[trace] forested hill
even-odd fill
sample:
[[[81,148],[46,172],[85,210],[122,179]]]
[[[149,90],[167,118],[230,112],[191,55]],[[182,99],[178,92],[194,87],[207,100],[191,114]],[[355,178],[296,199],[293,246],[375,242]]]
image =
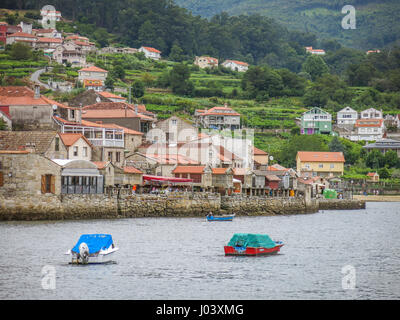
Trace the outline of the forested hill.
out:
[[[344,46],[362,49],[382,48],[400,39],[400,1],[395,0],[273,0],[175,0],[176,3],[188,9],[193,13],[209,18],[218,13],[226,12],[230,15],[252,14],[256,13],[270,17],[292,30],[299,30],[316,33],[320,38],[337,38]],[[341,21],[345,14],[340,13],[343,5],[353,5],[356,9],[357,30],[344,30],[341,26]]]
[[[217,15],[210,20],[192,15],[189,11],[174,4],[172,0],[38,0],[2,0],[3,8],[18,9],[33,9],[38,10],[47,4],[51,4],[61,11],[64,17],[73,21],[74,27],[73,31],[89,37],[102,46],[108,45],[112,42],[134,47],[151,46],[161,50],[163,57],[167,57],[171,54],[192,58],[196,55],[209,55],[221,59],[235,59],[254,64],[266,63],[274,67],[285,67],[296,72],[300,71],[301,65],[305,59],[305,53],[304,46],[316,46],[316,35],[295,31],[289,32],[283,25],[276,23],[273,19],[259,15],[232,17],[225,14]]]

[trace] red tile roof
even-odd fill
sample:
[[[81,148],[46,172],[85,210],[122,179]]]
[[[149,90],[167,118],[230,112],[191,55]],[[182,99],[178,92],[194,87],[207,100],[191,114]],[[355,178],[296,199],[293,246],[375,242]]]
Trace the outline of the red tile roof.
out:
[[[10,35],[7,36],[10,37],[17,37],[32,38],[37,38],[37,37],[31,34],[26,33],[22,32],[16,32],[18,33],[14,33]]]
[[[185,173],[189,173],[202,174],[204,171],[205,166],[178,166],[171,172],[175,174]]]
[[[245,66],[249,66],[249,64],[241,61],[233,60],[227,60],[224,62],[232,62],[239,65]]]
[[[126,102],[126,98],[119,96],[110,92],[104,91],[103,92],[99,92],[100,95],[106,98],[111,98],[125,100]]]
[[[89,141],[83,134],[79,133],[59,133],[59,135],[61,139],[65,146],[69,147],[71,146],[80,139],[82,138],[88,145],[92,147],[92,145]]]
[[[56,38],[40,37],[39,36],[37,40],[38,42],[49,43],[62,43],[62,39]]]
[[[305,162],[345,162],[344,156],[342,152],[318,152],[298,151],[297,155],[300,159],[300,161]]]
[[[229,168],[212,168],[212,174],[225,174],[228,169]]]
[[[125,173],[134,174],[142,174],[143,172],[132,166],[127,166],[123,167],[124,174]]]
[[[151,52],[160,53],[162,52],[156,49],[155,48],[142,46],[142,48],[143,48],[148,51]]]
[[[256,155],[268,155],[268,153],[264,151],[253,146],[253,154]]]
[[[104,169],[109,162],[110,161],[90,161],[93,163],[97,166],[99,170]]]
[[[108,71],[95,66],[90,66],[92,67],[83,68],[79,70],[78,71],[78,72],[82,71],[89,72],[108,72]]]

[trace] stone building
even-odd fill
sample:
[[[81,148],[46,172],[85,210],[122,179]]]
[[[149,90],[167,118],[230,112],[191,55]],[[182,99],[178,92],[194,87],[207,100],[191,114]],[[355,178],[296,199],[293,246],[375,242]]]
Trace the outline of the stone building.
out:
[[[0,150],[0,193],[11,196],[30,195],[36,195],[49,193],[57,195],[61,193],[61,166],[41,155],[30,152],[26,150]]]
[[[12,120],[13,130],[53,130],[56,128],[52,119],[54,110],[53,106],[49,99],[46,99],[40,95],[40,86],[35,86],[35,91],[25,86],[8,86],[4,87],[0,87],[0,110],[9,114]]]
[[[184,178],[193,179],[192,185],[194,188],[194,190],[202,188],[201,189],[204,191],[210,190],[212,186],[212,171],[210,166],[177,166],[172,172],[176,178]]]
[[[55,131],[0,131],[0,150],[6,150],[11,151],[13,150],[28,151],[32,153],[38,154],[50,159],[52,158],[65,159],[68,157],[68,150],[60,136],[60,134]]]

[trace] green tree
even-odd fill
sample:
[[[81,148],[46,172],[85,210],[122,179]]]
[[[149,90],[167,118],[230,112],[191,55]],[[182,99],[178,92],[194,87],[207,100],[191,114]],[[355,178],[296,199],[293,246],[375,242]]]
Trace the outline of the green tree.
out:
[[[190,78],[190,70],[188,66],[185,64],[182,63],[175,65],[169,74],[169,78],[170,86],[173,92],[180,95],[190,95],[193,93],[194,87],[193,83],[189,80]]]
[[[108,74],[107,79],[106,77],[105,84],[106,88],[111,89],[109,90],[114,91],[114,87],[115,79]]]
[[[16,42],[11,45],[10,53],[10,57],[15,60],[28,60],[32,58],[32,52],[31,48],[27,45],[20,42]]]
[[[399,163],[399,159],[396,151],[392,150],[388,150],[385,154],[384,156],[384,160],[385,166],[386,166],[390,168],[397,167]]]
[[[319,135],[297,135],[289,138],[283,146],[278,156],[278,160],[283,166],[288,167],[296,167],[296,156],[298,151],[329,151],[327,146],[323,137]]]
[[[380,179],[387,179],[391,178],[391,174],[388,168],[384,167],[382,168],[377,171],[379,175]]]
[[[372,150],[366,155],[365,160],[366,165],[371,168],[376,169],[377,169],[384,166],[385,165],[385,161],[384,156],[380,151],[376,150]]]
[[[139,80],[135,80],[132,84],[131,88],[131,92],[132,96],[136,99],[136,101],[140,98],[145,94],[145,86],[143,82]]]
[[[337,136],[335,136],[331,141],[328,146],[330,152],[344,152],[344,147]]]
[[[171,51],[169,55],[169,59],[176,62],[181,62],[184,60],[185,56],[183,51],[181,47],[176,43],[175,42],[171,49]]]
[[[302,71],[308,73],[311,77],[314,82],[317,78],[321,77],[326,74],[329,73],[329,68],[322,57],[317,55],[310,55],[303,64],[302,67]]]

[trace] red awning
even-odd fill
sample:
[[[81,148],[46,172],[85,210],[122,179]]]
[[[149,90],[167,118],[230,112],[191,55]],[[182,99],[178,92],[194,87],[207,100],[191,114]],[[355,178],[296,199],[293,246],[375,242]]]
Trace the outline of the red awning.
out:
[[[148,181],[162,181],[175,183],[180,182],[193,182],[193,179],[181,178],[167,177],[159,176],[147,175],[143,175],[143,180]]]

